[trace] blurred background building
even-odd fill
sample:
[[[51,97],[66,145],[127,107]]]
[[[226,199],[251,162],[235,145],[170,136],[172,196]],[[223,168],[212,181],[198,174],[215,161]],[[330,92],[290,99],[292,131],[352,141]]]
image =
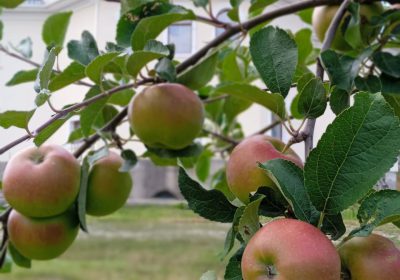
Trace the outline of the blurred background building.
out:
[[[80,38],[82,31],[87,30],[91,32],[97,40],[99,49],[104,50],[106,42],[114,40],[116,32],[115,27],[120,15],[119,3],[102,0],[28,0],[17,9],[3,11],[1,18],[4,23],[3,45],[17,45],[21,40],[30,37],[33,43],[33,55],[32,60],[40,63],[43,59],[45,46],[41,38],[41,32],[43,23],[50,14],[62,11],[74,11],[67,34],[66,41]],[[0,112],[11,110],[31,110],[34,106],[35,92],[31,83],[10,87],[4,86],[17,71],[34,69],[30,65],[0,53]],[[159,40],[168,43],[176,43],[176,59],[181,60],[186,58],[220,34],[222,30],[200,22],[188,22],[184,21],[173,25],[160,35]],[[135,186],[132,197],[180,197],[177,189],[176,169],[156,167],[147,161],[141,161],[138,167],[134,169]],[[257,105],[253,105],[251,109],[240,115],[239,119],[243,126],[245,134],[249,135],[272,122],[274,117],[269,112]],[[88,89],[76,85],[72,85],[65,89],[58,91],[52,95],[52,102],[56,108],[81,100]],[[294,15],[279,18],[270,23],[295,32],[308,26]],[[66,143],[69,133],[78,125],[77,120],[71,119],[48,142],[53,143]],[[25,134],[24,130],[13,128],[6,129],[0,128],[0,147]],[[318,119],[315,134],[317,142],[334,116],[328,107],[324,116]],[[31,128],[37,127],[52,115],[52,111],[43,105],[35,114],[30,123]],[[223,21],[229,20],[226,14],[226,10],[230,5],[228,0],[213,0],[213,8],[219,19]],[[0,156],[0,162],[5,162],[17,151],[26,146],[33,145],[30,141],[14,148]],[[195,8],[190,0],[175,0],[174,3],[194,10],[199,14],[206,16],[203,10]],[[396,180],[397,164],[386,178],[386,182],[392,188],[396,188]],[[281,138],[285,141],[289,140],[289,135],[279,127],[270,132],[273,136]],[[59,64],[62,70],[70,63],[65,51],[60,55]],[[289,5],[296,0],[281,0],[266,9],[272,10],[278,6]],[[303,156],[303,143],[293,146],[296,151]],[[132,147],[140,154],[143,149],[139,144]],[[242,7],[245,12],[250,1],[245,1]],[[122,131],[128,131],[127,127],[123,125],[118,129]],[[287,99],[294,98],[294,90]]]

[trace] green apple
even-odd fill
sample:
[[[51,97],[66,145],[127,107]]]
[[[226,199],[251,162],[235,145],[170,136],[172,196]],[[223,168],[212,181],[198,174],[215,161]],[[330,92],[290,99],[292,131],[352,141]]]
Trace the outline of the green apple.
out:
[[[376,234],[372,234],[366,237],[354,237],[347,241],[341,246],[339,248],[339,252],[343,266],[350,274],[352,280],[375,280],[379,279],[386,280],[400,280],[400,251],[390,239]]]
[[[361,5],[360,11],[361,19],[361,35],[363,42],[363,44],[367,45],[373,41],[376,37],[378,33],[376,29],[368,24],[370,20],[373,16],[379,16],[383,11],[383,7],[381,3],[376,2],[371,4],[365,4]],[[339,7],[340,6],[334,5],[328,6],[321,6],[314,8],[312,19],[312,23],[314,31],[321,42],[324,40],[325,36],[330,24],[334,17]],[[343,19],[338,29],[337,29],[331,48],[341,51],[348,51],[352,49],[352,48],[346,41],[343,35],[342,29],[344,28],[344,24],[345,20]],[[349,15],[349,12],[344,16]]]
[[[339,255],[331,241],[319,230],[315,227],[307,223],[298,220],[290,219],[279,219],[268,223],[261,228],[251,239],[247,245],[243,254],[241,265],[242,274],[244,280],[335,280],[340,280],[341,271],[341,267]]]
[[[37,260],[47,260],[55,258],[61,255],[68,249],[75,239],[79,230],[79,222],[76,214],[71,209],[57,216],[46,218],[31,218],[23,215],[14,210],[12,210],[8,219],[7,228],[10,241],[19,252],[24,256],[30,259]]]
[[[260,186],[276,188],[273,182],[263,170],[258,167],[258,162],[264,163],[270,160],[279,158],[291,161],[302,168],[303,165],[301,160],[297,154],[290,148],[283,153],[282,151],[286,145],[279,139],[263,135],[258,135],[247,138],[235,147],[228,161],[226,171],[227,181],[229,188],[234,195],[242,201],[246,203],[249,201],[249,194],[256,191]]]
[[[134,132],[140,139],[145,144],[151,147],[172,149],[176,150],[184,148],[192,143],[192,142],[200,133],[203,125],[204,117],[204,110],[202,102],[196,94],[191,90],[183,85],[172,83],[155,84],[147,88],[135,96],[130,103],[128,113],[131,126]]]
[[[66,150],[62,147],[57,145],[44,145],[38,148],[34,146],[21,151],[12,157],[8,163],[4,172],[3,179],[3,193],[5,198],[10,205],[19,212],[26,216],[33,217],[48,217],[57,215],[63,213],[72,205],[76,198],[79,191],[80,177],[80,166],[78,161]]]
[[[95,216],[102,216],[110,214],[121,208],[126,202],[129,197],[132,187],[133,182],[130,173],[126,172],[120,172],[119,170],[123,163],[123,159],[117,154],[113,152],[109,152],[109,155],[95,162],[89,174],[87,194],[87,201],[86,208],[87,214]]]

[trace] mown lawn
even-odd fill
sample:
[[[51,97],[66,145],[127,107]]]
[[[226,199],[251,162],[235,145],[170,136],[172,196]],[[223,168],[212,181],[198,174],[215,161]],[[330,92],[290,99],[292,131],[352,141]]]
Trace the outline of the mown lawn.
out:
[[[197,280],[206,270],[215,270],[222,277],[225,263],[220,261],[219,254],[222,250],[227,225],[209,222],[197,216],[184,207],[172,206],[138,206],[123,209],[114,215],[100,219],[89,219],[89,235],[81,234],[69,251],[60,258],[52,261],[42,262],[33,262],[33,268],[29,270],[13,267],[13,273],[5,275],[0,275],[0,279],[9,280],[132,280],[145,280]],[[400,245],[399,238],[399,230],[393,226],[389,225],[382,228],[381,232],[394,240]],[[352,213],[345,213],[346,224],[352,227],[357,226]]]

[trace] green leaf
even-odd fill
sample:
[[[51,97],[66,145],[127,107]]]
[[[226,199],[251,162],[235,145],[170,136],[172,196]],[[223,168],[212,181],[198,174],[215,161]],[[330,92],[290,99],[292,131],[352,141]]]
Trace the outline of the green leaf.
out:
[[[316,118],[322,115],[325,111],[327,104],[326,91],[323,84],[321,80],[317,78],[313,78],[303,87],[299,97],[298,104],[298,112],[308,118]]]
[[[312,20],[313,8],[308,8],[310,9],[305,9],[298,12],[297,14],[303,22],[304,22],[311,25],[312,24]]]
[[[378,68],[384,73],[392,77],[396,78],[400,78],[400,70],[398,66],[399,66],[400,62],[400,55],[394,55],[388,52],[378,52],[373,55],[373,61]]]
[[[232,201],[236,198],[230,190],[227,183],[226,176],[225,168],[222,168],[214,174],[211,180],[211,184],[212,188],[220,191],[231,201]]]
[[[284,30],[270,26],[257,32],[251,37],[250,46],[250,50],[253,62],[259,73],[262,79],[272,93],[279,93],[285,97],[289,92],[296,68],[298,60],[298,51],[295,41]]]
[[[385,99],[393,109],[396,116],[400,117],[400,97],[399,95],[395,95],[385,94],[383,95]]]
[[[381,74],[380,79],[381,79],[382,91],[383,94],[393,94],[400,95],[400,79],[389,76],[384,74]]]
[[[9,252],[12,258],[14,263],[20,267],[27,268],[31,268],[31,260],[22,255],[14,246],[11,242],[9,242],[8,247]]]
[[[155,69],[155,70],[158,76],[163,80],[170,82],[174,82],[176,81],[177,73],[176,69],[172,62],[169,58],[163,58],[156,64]]]
[[[251,197],[250,201],[252,201],[260,195],[264,195],[266,198],[261,202],[259,214],[268,217],[273,217],[284,216],[289,206],[288,202],[284,198],[281,193],[269,187],[260,187],[257,191],[255,195]]]
[[[350,18],[347,24],[346,31],[345,29],[344,37],[346,41],[351,47],[355,49],[363,47],[363,40],[360,27],[361,23],[360,8],[360,4],[351,2],[349,6],[348,7],[348,12],[349,10],[351,16],[349,16]]]
[[[12,79],[7,82],[6,86],[12,86],[22,84],[22,83],[33,82],[36,80],[38,73],[39,70],[38,69],[34,69],[32,70],[23,70],[16,73],[12,78]]]
[[[341,89],[348,91],[352,89],[354,83],[354,79],[357,77],[362,61],[366,58],[372,53],[372,49],[367,49],[356,58],[351,57],[346,55],[340,55],[334,51],[329,49],[321,53],[321,58],[323,63],[332,83]]]
[[[122,15],[117,25],[117,29],[116,42],[121,46],[127,48],[131,46],[131,40],[132,34],[140,21],[144,18],[148,17],[162,14],[167,13],[175,7],[174,5],[167,3],[167,1],[138,0],[137,0],[127,0],[132,3],[126,5],[122,1]]]
[[[143,67],[153,60],[158,59],[165,56],[165,54],[146,51],[139,51],[135,52],[131,55],[130,56],[127,62],[127,70],[130,75],[135,79]]]
[[[343,219],[341,213],[337,213],[339,214],[331,215],[325,215],[324,217],[323,224],[321,230],[323,232],[327,235],[330,235],[332,240],[337,240],[346,233],[346,227],[343,221]]]
[[[330,96],[330,106],[333,112],[337,115],[339,115],[339,114],[350,106],[350,97],[349,93],[345,90],[340,89],[336,87],[335,86]]]
[[[0,7],[8,8],[10,9],[15,8],[24,2],[26,1],[24,0],[0,0]]]
[[[244,79],[244,75],[243,70],[239,65],[239,61],[238,54],[234,51],[231,52],[224,56],[222,63],[222,65],[220,77],[221,82],[229,81],[230,82],[242,81]]]
[[[302,119],[305,117],[299,112],[298,108],[298,104],[300,96],[300,94],[297,94],[293,99],[290,107],[290,111],[293,118],[298,119]]]
[[[186,157],[192,157],[200,155],[203,150],[203,148],[200,144],[194,143],[193,144],[180,150],[173,150],[161,148],[155,148],[147,146],[146,146],[149,152],[156,155],[161,158],[176,158],[181,157],[179,158]]]
[[[304,185],[304,181],[303,170],[293,163],[289,161],[281,159],[275,159],[259,165],[274,182],[289,203],[294,212],[295,215],[298,219],[312,224],[319,215],[318,211],[314,207],[311,202]]]
[[[136,93],[132,90],[130,89],[126,89],[128,90],[121,91],[116,94],[111,95],[108,99],[108,104],[112,104],[120,106],[127,106],[134,95]]]
[[[32,56],[32,43],[33,45],[31,38],[30,39],[29,37],[24,39],[16,46],[11,45],[12,48],[17,52],[26,58],[31,58]]]
[[[242,276],[241,267],[241,261],[244,250],[244,247],[242,247],[231,257],[229,261],[225,271],[224,278],[226,280],[243,280]]]
[[[217,280],[217,275],[215,271],[208,271],[202,275],[200,279],[201,280]]]
[[[91,33],[87,31],[84,31],[81,36],[81,41],[73,40],[69,42],[67,46],[68,50],[68,57],[84,65],[87,65],[100,54],[95,39]]]
[[[233,84],[224,85],[216,89],[216,91],[221,93],[228,94],[235,97],[242,99],[248,100],[259,104],[265,107],[274,113],[281,118],[284,119],[286,115],[285,106],[283,97],[279,94],[269,93],[262,90],[254,86],[247,84],[235,83],[231,83]]]
[[[305,165],[305,185],[313,203],[319,211],[328,214],[336,214],[350,206],[364,196],[395,162],[400,148],[400,123],[398,118],[393,115],[393,111],[380,94],[359,93],[355,97],[355,105],[341,113],[327,129],[315,149],[311,151]]]
[[[239,221],[238,228],[238,230],[241,236],[246,243],[250,240],[255,233],[260,229],[259,215],[259,211],[260,205],[262,201],[265,197],[262,195],[247,205],[244,210]]]
[[[56,76],[51,79],[49,85],[49,90],[52,92],[56,91],[65,87],[82,79],[86,77],[85,71],[85,67],[81,64],[77,62],[74,61],[62,72]]]
[[[189,208],[199,215],[205,218],[210,220],[224,223],[228,223],[232,222],[237,208],[230,203],[222,193],[216,190],[205,190],[201,185],[190,178],[182,167],[179,170],[179,187],[182,194],[188,202]]]
[[[371,194],[366,198],[362,200],[362,202],[358,211],[357,217],[360,223],[360,227],[354,230],[350,234],[350,236],[368,236],[377,227],[384,224],[400,220],[400,192],[395,190],[382,190]]]
[[[379,77],[378,77],[371,75],[370,76],[364,77],[365,78],[358,76],[355,80],[355,84],[358,90],[359,89],[361,91],[366,91],[372,93],[374,93],[381,92],[382,88],[382,85],[380,80]]]
[[[121,151],[121,157],[122,157],[124,161],[122,166],[120,167],[119,171],[122,172],[128,172],[137,164],[138,160],[136,155],[134,151],[129,149],[128,149]]]
[[[82,163],[81,169],[80,186],[78,197],[78,215],[80,226],[83,231],[88,232],[88,230],[86,220],[86,211],[87,191],[88,183],[90,166],[88,157],[85,157]]]
[[[105,106],[107,102],[107,98],[102,98],[91,104],[85,108],[80,112],[80,123],[83,135],[87,137],[91,134],[92,130],[92,128],[97,118],[101,115],[102,111]],[[101,87],[96,86],[92,87],[86,95],[85,100],[89,99],[101,93],[102,92],[100,88]]]
[[[64,12],[60,13],[54,14],[47,18],[43,26],[42,32],[42,36],[43,40],[47,46],[56,46],[61,47],[63,46],[66,34],[72,13],[73,12]]]
[[[31,110],[33,111],[7,111],[3,113],[0,113],[0,126],[6,129],[13,126],[16,127],[24,129],[28,128],[28,124],[33,115],[35,111],[36,110]]]
[[[313,51],[313,47],[311,39],[312,33],[311,29],[305,28],[300,30],[295,34],[294,38],[297,44],[298,50],[298,59],[299,63],[306,64],[307,64],[307,60],[310,55],[311,55]]]
[[[252,0],[251,3],[251,5],[249,9],[249,14],[250,12],[253,16],[261,14],[266,7],[278,1],[276,0]]]
[[[213,152],[207,149],[202,152],[197,160],[195,168],[196,174],[198,178],[201,182],[205,182],[207,179],[209,175],[211,167],[211,161],[213,156]]]
[[[239,234],[239,222],[243,214],[245,207],[243,206],[238,208],[237,207],[232,223],[232,225],[227,234],[225,239],[224,246],[224,250],[221,255],[221,259],[225,258],[230,252],[234,246],[235,240],[236,239],[238,234]]]
[[[103,78],[103,73],[104,67],[108,64],[116,57],[121,53],[118,52],[109,52],[111,53],[106,53],[98,56],[91,61],[87,66],[85,72],[86,76],[88,76],[91,80],[97,84],[100,84]]]
[[[39,70],[35,84],[35,89],[38,94],[47,95],[48,97],[49,93],[48,87],[53,71],[53,67],[55,63],[57,52],[56,48],[52,48],[48,54],[46,59],[44,63]],[[38,102],[38,100],[35,101],[37,106],[41,106],[42,105],[46,102],[47,98],[45,98]]]
[[[162,55],[167,56],[171,55],[170,54],[170,49],[161,42],[156,40],[149,40],[145,45],[143,51],[145,51],[162,54]]]
[[[209,0],[193,0],[193,2],[196,7],[200,7],[204,8],[205,7],[209,4]]]
[[[195,65],[184,72],[178,76],[177,81],[179,83],[185,85],[193,90],[197,90],[207,85],[213,77],[215,73],[218,57],[218,52],[213,52]]]
[[[49,126],[44,129],[34,138],[34,142],[36,146],[40,146],[50,138],[53,134],[57,132],[59,128],[66,123],[66,122],[72,115],[73,114],[68,114],[65,118],[59,119],[54,122]]]
[[[137,25],[132,34],[131,41],[131,45],[133,50],[135,51],[143,49],[148,40],[154,39],[166,28],[170,25],[178,21],[195,19],[194,13],[190,11],[178,6],[176,6],[167,13],[161,15],[151,16],[140,20]]]

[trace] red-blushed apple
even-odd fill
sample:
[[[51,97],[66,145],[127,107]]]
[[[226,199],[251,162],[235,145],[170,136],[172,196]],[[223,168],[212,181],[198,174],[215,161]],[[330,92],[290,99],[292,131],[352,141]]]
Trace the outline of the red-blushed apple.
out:
[[[291,161],[301,168],[304,167],[300,158],[290,147],[282,154],[285,144],[279,139],[263,135],[255,135],[244,140],[233,149],[227,164],[226,173],[228,185],[232,193],[243,202],[247,203],[249,200],[249,194],[256,191],[260,187],[262,186],[275,188],[276,186],[264,171],[258,167],[258,162],[264,163],[270,160],[279,158]]]
[[[68,210],[60,215],[47,218],[30,218],[23,215],[14,210],[12,210],[9,217],[7,225],[8,234],[11,242],[18,251],[24,256],[30,259],[37,260],[47,260],[55,258],[61,255],[68,249],[75,239],[79,230],[79,224],[77,216],[75,212],[71,210]]]
[[[331,241],[319,230],[315,227],[307,223],[298,220],[290,219],[279,219],[268,223],[261,228],[251,239],[247,245],[243,254],[241,265],[243,280],[340,280],[341,268],[340,257]]]
[[[76,198],[79,191],[80,177],[80,166],[78,161],[66,150],[62,147],[57,145],[44,145],[38,148],[34,146],[21,151],[14,155],[8,163],[5,169],[3,177],[3,193],[6,200],[14,209],[26,216],[33,217],[48,217],[57,215],[63,213],[72,205]]]
[[[376,234],[372,234],[366,237],[354,237],[342,244],[339,248],[339,252],[343,266],[350,274],[352,280],[375,280],[379,279],[386,280],[400,280],[400,251],[390,239]]]
[[[110,151],[108,155],[95,162],[89,174],[87,194],[87,203],[86,208],[87,214],[95,216],[102,216],[110,214],[121,208],[126,202],[129,197],[133,184],[131,176],[129,172],[120,172],[119,170],[123,163],[123,159],[117,154]]]
[[[369,25],[368,24],[372,17],[380,15],[383,11],[383,7],[381,3],[376,2],[371,4],[365,4],[361,5],[360,11],[361,19],[361,37],[363,41],[363,44],[367,45],[373,41],[376,37],[378,33],[376,28]],[[340,6],[334,5],[328,6],[321,6],[314,8],[312,19],[313,28],[318,38],[321,42],[324,40],[325,36],[330,24],[334,17],[339,7]],[[348,51],[353,48],[345,41],[342,30],[344,25],[345,19],[343,19],[339,27],[336,32],[334,39],[332,43],[332,48],[341,51]],[[345,16],[350,15],[348,12]]]
[[[202,102],[196,94],[191,90],[183,85],[171,83],[155,84],[147,88],[135,96],[132,100],[129,106],[129,118],[131,126],[134,132],[144,144],[156,148],[164,148],[178,150],[190,145],[194,139],[198,136],[202,129],[204,118],[204,110]]]

